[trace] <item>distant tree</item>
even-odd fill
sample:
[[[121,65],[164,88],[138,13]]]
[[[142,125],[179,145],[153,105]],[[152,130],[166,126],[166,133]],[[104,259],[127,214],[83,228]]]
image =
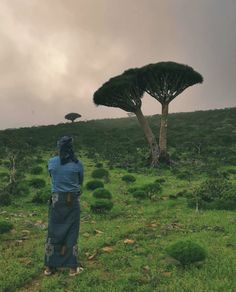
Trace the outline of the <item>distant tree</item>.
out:
[[[102,105],[110,107],[116,107],[124,110],[127,112],[135,114],[144,132],[149,145],[151,150],[151,165],[156,166],[158,162],[158,145],[150,127],[142,112],[141,107],[142,103],[141,99],[143,96],[144,91],[140,87],[137,81],[136,73],[135,69],[131,69],[131,70],[124,72],[124,74],[112,78],[94,93],[94,103],[97,105]]]
[[[142,89],[144,90],[162,104],[162,109],[161,122],[160,126],[159,141],[160,154],[159,159],[161,161],[168,162],[170,161],[169,156],[167,152],[167,122],[169,103],[187,88],[195,84],[203,82],[203,77],[199,73],[195,71],[189,66],[173,62],[159,62],[159,63],[147,65],[139,69],[139,83]]]
[[[69,113],[65,115],[65,119],[70,120],[72,122],[74,122],[76,119],[81,117],[81,115],[77,113]]]

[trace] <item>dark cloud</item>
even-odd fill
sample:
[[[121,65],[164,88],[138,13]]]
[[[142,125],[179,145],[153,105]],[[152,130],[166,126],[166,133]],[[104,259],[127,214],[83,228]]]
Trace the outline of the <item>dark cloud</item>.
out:
[[[81,113],[84,119],[125,116],[127,114],[121,110],[95,106],[92,101],[93,92],[103,83],[112,76],[119,74],[129,67],[138,67],[148,63],[169,60],[188,64],[201,73],[205,80],[203,84],[188,89],[171,104],[171,111],[189,111],[201,109],[236,106],[235,98],[236,52],[236,20],[235,16],[236,4],[234,0],[200,0],[196,1],[182,0],[95,0],[10,0],[2,0],[0,4],[1,25],[0,30],[0,97],[1,101],[0,116],[1,128],[54,123],[62,122],[66,112],[75,111]],[[145,114],[160,113],[160,105],[150,97],[145,97],[143,108]]]

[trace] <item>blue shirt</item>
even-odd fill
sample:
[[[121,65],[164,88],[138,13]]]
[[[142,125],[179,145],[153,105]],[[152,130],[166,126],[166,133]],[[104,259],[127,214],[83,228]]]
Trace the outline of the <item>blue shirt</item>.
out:
[[[81,184],[82,186],[84,173],[82,164],[79,160],[78,163],[72,162],[66,163],[65,165],[61,165],[59,156],[55,156],[48,161],[48,169],[51,176],[52,190],[52,192],[78,192],[81,190],[80,189]]]

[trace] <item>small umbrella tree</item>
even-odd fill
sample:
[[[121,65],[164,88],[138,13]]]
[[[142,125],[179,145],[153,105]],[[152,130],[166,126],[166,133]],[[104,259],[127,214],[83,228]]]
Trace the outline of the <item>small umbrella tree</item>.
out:
[[[116,107],[122,109],[127,112],[135,114],[144,132],[150,148],[151,152],[151,166],[157,166],[158,160],[158,145],[150,127],[141,110],[142,103],[141,99],[143,96],[144,91],[139,87],[137,80],[136,75],[131,73],[127,74],[123,74],[112,78],[107,82],[100,87],[94,94],[93,100],[96,105],[102,105],[110,107]]]
[[[159,144],[160,152],[159,161],[169,162],[169,156],[167,152],[167,121],[168,115],[169,103],[174,99],[187,88],[195,84],[203,82],[203,77],[199,73],[195,71],[189,66],[173,62],[159,62],[159,63],[147,65],[139,69],[139,83],[143,90],[144,90],[162,104],[162,110],[160,126],[159,140]]]
[[[77,113],[69,113],[65,115],[65,119],[69,120],[73,123],[76,119],[81,117],[81,115]]]

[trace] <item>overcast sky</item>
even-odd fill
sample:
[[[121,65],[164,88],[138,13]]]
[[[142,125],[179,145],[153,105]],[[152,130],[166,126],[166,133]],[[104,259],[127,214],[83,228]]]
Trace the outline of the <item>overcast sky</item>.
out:
[[[69,112],[78,112],[86,119],[128,116],[124,111],[101,106],[96,107],[92,100],[94,91],[111,77],[120,74],[128,68],[163,61],[174,61],[190,65],[204,77],[204,83],[189,88],[170,104],[170,112],[203,110],[236,106],[236,0],[230,0],[42,0],[0,0],[0,129],[36,125],[56,124],[64,121],[64,115]],[[143,100],[143,110],[145,115],[160,113],[160,104],[148,95]]]

